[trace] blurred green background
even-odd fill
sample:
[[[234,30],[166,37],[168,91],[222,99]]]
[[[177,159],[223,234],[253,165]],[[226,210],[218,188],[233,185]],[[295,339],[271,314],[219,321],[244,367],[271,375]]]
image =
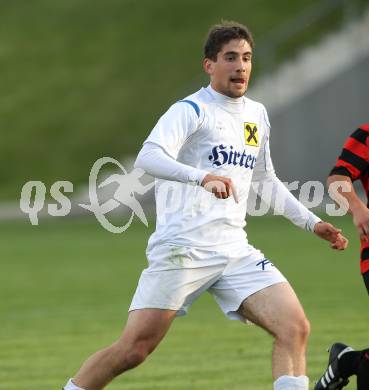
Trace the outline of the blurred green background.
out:
[[[203,41],[210,25],[224,19],[232,19],[247,24],[253,32],[256,44],[253,85],[261,70],[261,58],[258,53],[268,51],[279,27],[299,19],[298,17],[321,4],[320,0],[275,1],[269,0],[233,0],[224,2],[185,0],[181,1],[151,0],[15,0],[0,2],[0,70],[1,74],[0,105],[1,131],[0,154],[1,200],[17,199],[24,183],[29,180],[43,180],[48,186],[56,180],[70,180],[76,185],[86,182],[91,166],[96,159],[105,155],[117,158],[136,155],[141,144],[161,114],[175,101],[208,83],[201,66]],[[326,2],[339,4],[318,21],[301,19],[301,29],[288,39],[277,43],[277,50],[265,72],[292,56],[307,45],[315,43],[327,32],[338,28],[344,22],[348,12],[344,1]],[[357,0],[345,3],[355,4],[357,14],[368,4],[368,0]]]

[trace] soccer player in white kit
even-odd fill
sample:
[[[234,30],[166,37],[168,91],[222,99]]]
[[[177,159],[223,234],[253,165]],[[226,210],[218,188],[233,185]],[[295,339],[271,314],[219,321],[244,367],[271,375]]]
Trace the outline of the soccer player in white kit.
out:
[[[115,377],[143,362],[165,335],[175,317],[186,313],[193,301],[204,291],[210,291],[223,312],[231,319],[249,320],[268,331],[275,339],[272,358],[274,385],[275,390],[308,390],[308,379],[305,374],[305,356],[310,326],[297,296],[282,274],[260,251],[249,244],[244,230],[248,196],[252,183],[271,184],[273,189],[273,199],[283,199],[282,213],[295,224],[329,241],[334,249],[344,249],[348,242],[335,227],[322,221],[297,201],[275,175],[269,151],[270,124],[264,106],[244,96],[251,73],[253,38],[246,27],[233,21],[211,27],[205,46],[204,70],[210,76],[210,85],[172,105],[160,119],[145,142],[137,158],[135,166],[144,170],[156,178],[157,223],[155,232],[150,238],[147,250],[149,266],[143,271],[130,307],[127,324],[120,339],[89,358],[74,377],[68,381],[65,390],[101,390]]]

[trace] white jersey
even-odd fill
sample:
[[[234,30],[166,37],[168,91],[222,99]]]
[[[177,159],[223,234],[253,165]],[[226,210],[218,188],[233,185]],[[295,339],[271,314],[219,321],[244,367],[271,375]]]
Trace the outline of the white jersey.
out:
[[[158,244],[165,244],[212,249],[232,247],[239,244],[247,244],[245,225],[247,202],[252,181],[262,182],[271,178],[276,179],[270,156],[269,141],[270,127],[266,109],[262,104],[245,97],[230,98],[215,91],[209,86],[175,103],[160,119],[144,143],[158,145],[169,156],[178,162],[194,168],[192,182],[208,173],[231,178],[236,188],[239,199],[239,204],[231,197],[227,199],[218,199],[202,187],[180,182],[156,179],[155,188],[157,215],[156,230],[150,238],[148,250]],[[311,228],[319,219],[302,206],[293,198],[304,210],[293,209],[287,217],[301,227]]]

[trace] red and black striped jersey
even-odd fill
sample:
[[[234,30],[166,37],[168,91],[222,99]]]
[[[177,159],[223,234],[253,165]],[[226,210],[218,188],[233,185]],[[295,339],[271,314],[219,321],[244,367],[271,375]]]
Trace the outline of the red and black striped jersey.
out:
[[[339,157],[335,166],[330,173],[330,175],[342,175],[350,177],[352,181],[361,180],[368,198],[368,207],[369,205],[369,124],[363,124],[348,137],[343,147],[343,149]]]

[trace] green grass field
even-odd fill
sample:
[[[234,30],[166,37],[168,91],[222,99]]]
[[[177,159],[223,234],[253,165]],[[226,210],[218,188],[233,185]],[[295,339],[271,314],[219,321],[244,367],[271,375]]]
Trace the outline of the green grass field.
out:
[[[122,236],[105,232],[94,220],[65,220],[61,221],[42,221],[39,227],[18,223],[0,225],[1,244],[0,249],[1,268],[0,285],[1,292],[0,313],[1,322],[0,343],[0,390],[43,390],[60,389],[68,377],[73,374],[88,355],[117,338],[126,319],[128,306],[140,273],[146,264],[144,252],[150,231],[136,221]],[[358,273],[358,243],[349,218],[335,219],[335,223],[344,228],[351,241],[351,247],[345,252],[338,253],[330,250],[327,244],[293,226],[279,217],[250,218],[248,230],[250,241],[262,249],[287,276],[300,296],[312,325],[312,334],[309,347],[309,376],[315,379],[325,366],[327,355],[325,349],[332,341],[341,340],[358,347],[368,346],[368,299]],[[272,389],[270,367],[271,338],[255,326],[248,326],[226,319],[207,293],[195,303],[187,317],[176,320],[167,337],[152,356],[140,367],[117,379],[108,389],[242,389],[263,390]]]

